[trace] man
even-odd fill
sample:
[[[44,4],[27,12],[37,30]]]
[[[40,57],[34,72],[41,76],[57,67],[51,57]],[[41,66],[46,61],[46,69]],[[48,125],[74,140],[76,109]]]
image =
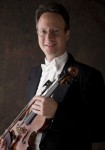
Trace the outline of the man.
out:
[[[69,38],[70,32],[70,22],[69,15],[66,9],[60,4],[53,2],[45,3],[39,6],[36,12],[36,27],[38,38],[39,45],[41,49],[45,55],[45,63],[35,67],[31,70],[29,78],[29,83],[28,100],[33,99],[34,103],[31,108],[31,112],[35,113],[38,116],[50,121],[47,127],[40,131],[40,127],[38,130],[36,128],[37,135],[35,139],[34,146],[30,145],[31,149],[40,150],[68,150],[66,149],[75,150],[92,150],[92,142],[99,142],[105,140],[105,128],[103,122],[103,118],[105,114],[103,105],[105,97],[104,94],[105,89],[104,85],[104,81],[100,71],[96,70],[96,69],[81,63],[75,60],[71,54],[67,52],[66,48],[66,44]],[[68,84],[61,85],[59,84],[51,94],[50,96],[45,96],[49,93],[49,89],[45,91],[45,95],[41,94],[43,90],[47,85],[47,83],[52,83],[52,87],[54,82],[56,83],[69,69],[69,74],[72,67],[76,68],[78,70],[75,77],[70,79]],[[2,139],[0,150],[4,150],[5,148],[4,144]],[[17,149],[19,149],[18,146],[17,144]]]

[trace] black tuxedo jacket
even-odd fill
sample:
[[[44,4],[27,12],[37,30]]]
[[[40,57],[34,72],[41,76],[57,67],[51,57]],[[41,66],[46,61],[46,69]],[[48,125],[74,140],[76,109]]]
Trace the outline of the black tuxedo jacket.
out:
[[[103,77],[102,76],[100,72],[94,68],[81,63],[75,60],[72,55],[68,53],[68,59],[62,71],[61,76],[63,75],[64,71],[67,71],[68,67],[72,67],[73,66],[78,68],[78,74],[76,78],[69,84],[60,85],[58,86],[53,94],[53,98],[58,102],[58,108],[55,115],[48,128],[44,131],[40,145],[40,150],[91,150],[92,148],[92,144],[93,142],[97,142],[104,141],[105,139],[105,133],[104,114],[105,116],[104,107],[104,102],[105,98],[104,94],[105,90]],[[35,67],[31,70],[29,77],[28,96],[29,101],[35,94],[40,80],[42,70],[40,65]]]

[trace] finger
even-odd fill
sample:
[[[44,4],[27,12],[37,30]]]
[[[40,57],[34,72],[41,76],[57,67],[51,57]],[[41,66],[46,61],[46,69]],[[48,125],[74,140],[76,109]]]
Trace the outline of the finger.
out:
[[[38,99],[37,99],[34,104],[37,105],[41,106],[42,105],[42,101]]]
[[[32,111],[36,112],[34,111],[40,111],[41,109],[41,105],[42,107],[41,101],[37,100],[32,106]]]
[[[37,107],[32,109],[32,110],[35,114],[39,115],[43,115],[42,114],[41,112],[42,112],[40,107],[39,106],[35,106]]]
[[[41,106],[39,105],[33,105],[32,108],[32,110],[40,110]]]
[[[5,149],[6,141],[5,143],[4,139],[1,139],[0,142],[0,148],[3,150]]]

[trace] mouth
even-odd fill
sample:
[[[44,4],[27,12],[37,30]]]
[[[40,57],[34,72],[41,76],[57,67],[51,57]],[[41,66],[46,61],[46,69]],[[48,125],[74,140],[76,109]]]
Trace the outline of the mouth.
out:
[[[45,46],[50,48],[55,46],[57,44],[44,44]]]

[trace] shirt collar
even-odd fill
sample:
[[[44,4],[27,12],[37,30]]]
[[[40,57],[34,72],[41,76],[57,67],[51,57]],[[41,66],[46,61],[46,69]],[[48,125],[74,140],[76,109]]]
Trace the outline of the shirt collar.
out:
[[[59,69],[61,65],[65,63],[68,57],[68,56],[67,52],[64,52],[63,54],[59,56],[54,58],[51,62],[48,62],[46,58],[45,59],[45,64],[48,65],[56,65],[58,69]]]

